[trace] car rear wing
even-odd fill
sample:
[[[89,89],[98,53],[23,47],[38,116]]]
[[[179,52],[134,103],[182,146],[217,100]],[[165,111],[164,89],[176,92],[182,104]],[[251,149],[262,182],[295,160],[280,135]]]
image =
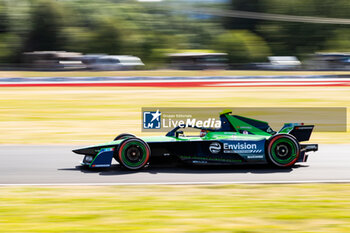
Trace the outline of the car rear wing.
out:
[[[306,141],[308,141],[309,140],[314,127],[314,125],[305,125],[301,123],[288,123],[287,125],[286,123],[278,133],[285,133],[293,135],[299,142]]]
[[[314,125],[305,125],[301,126],[294,126],[294,128],[288,133],[294,136],[299,142],[306,141],[308,141],[309,140],[314,127]]]

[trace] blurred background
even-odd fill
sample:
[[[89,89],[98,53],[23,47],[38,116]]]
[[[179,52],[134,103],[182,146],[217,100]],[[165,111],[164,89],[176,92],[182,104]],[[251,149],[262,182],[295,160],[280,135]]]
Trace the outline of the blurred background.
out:
[[[148,136],[154,133],[142,132],[141,107],[222,108],[274,108],[278,110],[282,108],[347,108],[346,122],[350,122],[350,0],[85,0],[0,0],[0,149],[0,232],[153,232],[239,232],[243,233],[300,232],[350,232],[350,194],[349,175],[350,125],[342,132],[314,132],[310,142],[320,144],[319,152],[310,155],[309,163],[288,169],[245,167],[212,169],[151,167],[137,173],[125,171],[116,164],[108,170],[87,170],[79,166],[82,157],[74,155],[71,150],[79,146],[112,141],[118,134],[127,132],[140,136]],[[315,112],[306,115],[314,125],[320,124],[314,119],[328,119],[329,115]],[[275,131],[288,120],[283,117],[279,117]],[[260,118],[263,112],[259,109],[249,113]],[[148,184],[128,187],[120,184]],[[225,181],[238,183],[234,185],[222,185]],[[287,117],[292,115],[288,110],[283,112]],[[200,186],[207,182],[218,185]],[[334,182],[337,184],[322,184],[318,182]],[[156,183],[177,184],[160,186]],[[289,184],[300,181],[307,184]],[[104,186],[119,183],[121,186]]]
[[[350,2],[346,0],[331,1],[303,0],[200,0],[91,0],[87,1],[77,0],[0,0],[0,69],[5,70],[31,69],[46,70],[67,70],[82,69],[103,70],[158,69],[276,69],[341,70],[350,69],[350,20],[346,19],[350,11]]]

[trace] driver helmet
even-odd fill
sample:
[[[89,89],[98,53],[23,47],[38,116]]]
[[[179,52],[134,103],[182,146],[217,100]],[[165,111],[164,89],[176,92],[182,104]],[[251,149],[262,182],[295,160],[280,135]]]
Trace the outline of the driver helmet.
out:
[[[209,131],[202,129],[201,129],[200,133],[200,137],[204,137],[207,133]]]

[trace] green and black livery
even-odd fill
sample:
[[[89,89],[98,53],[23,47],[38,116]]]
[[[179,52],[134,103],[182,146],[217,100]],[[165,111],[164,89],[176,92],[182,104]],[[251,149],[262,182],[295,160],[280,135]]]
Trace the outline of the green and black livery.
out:
[[[193,126],[201,131],[200,136],[185,136],[181,126],[176,127],[164,136],[146,137],[139,138],[131,134],[122,134],[116,137],[113,141],[106,143],[73,150],[75,153],[85,155],[81,165],[92,167],[110,167],[113,158],[124,167],[131,170],[138,170],[155,161],[172,161],[177,160],[185,163],[194,164],[214,165],[255,164],[265,164],[269,163],[279,167],[289,167],[298,162],[306,162],[308,157],[307,152],[318,150],[318,144],[300,144],[300,142],[308,141],[310,137],[314,127],[313,125],[305,125],[301,123],[285,123],[281,130],[277,132],[271,129],[267,122],[236,115],[232,115],[231,111],[227,110],[220,113],[221,128],[217,129],[197,127]]]

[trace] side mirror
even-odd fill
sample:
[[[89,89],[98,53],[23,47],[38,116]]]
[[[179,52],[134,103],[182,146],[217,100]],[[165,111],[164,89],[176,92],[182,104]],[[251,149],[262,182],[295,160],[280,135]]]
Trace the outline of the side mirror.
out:
[[[178,131],[175,133],[175,137],[178,138],[180,134],[183,135],[185,133],[182,131]]]

